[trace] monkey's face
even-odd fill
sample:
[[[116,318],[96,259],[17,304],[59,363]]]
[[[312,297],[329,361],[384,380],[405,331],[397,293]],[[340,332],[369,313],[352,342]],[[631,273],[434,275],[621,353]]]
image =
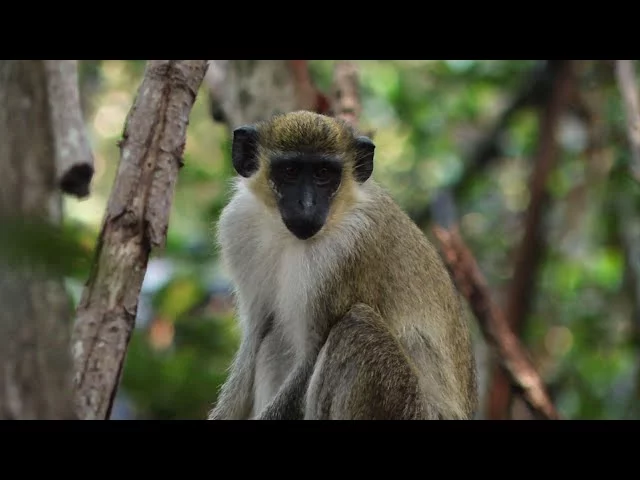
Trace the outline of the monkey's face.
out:
[[[283,222],[289,231],[299,239],[304,240],[312,237],[320,231],[327,220],[332,200],[340,185],[343,165],[341,159],[330,155],[301,153],[280,154],[271,159],[270,166],[269,180],[277,199],[278,208]]]
[[[238,127],[233,131],[232,158],[235,171],[243,177],[252,179],[252,187],[269,207],[277,207],[284,224],[293,235],[302,240],[309,239],[318,233],[326,223],[333,202],[340,201],[340,184],[362,184],[371,176],[373,168],[374,144],[369,138],[355,135],[347,125],[332,118],[310,112],[292,112],[258,124]],[[343,203],[349,202],[342,197]]]

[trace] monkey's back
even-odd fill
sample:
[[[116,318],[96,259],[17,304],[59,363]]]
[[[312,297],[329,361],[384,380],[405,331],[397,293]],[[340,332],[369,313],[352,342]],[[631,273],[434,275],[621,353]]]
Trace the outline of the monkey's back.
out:
[[[464,317],[459,295],[441,258],[435,247],[384,189],[371,180],[365,189],[366,196],[375,200],[362,202],[355,213],[368,226],[361,231],[352,254],[345,259],[335,279],[333,295],[341,299],[339,303],[344,310],[356,303],[365,303],[377,310],[388,323],[390,330],[395,333],[419,376],[421,387],[429,402],[436,405],[443,418],[469,418],[474,414],[477,402],[476,372],[469,327]],[[349,288],[344,288],[343,278],[351,279]]]

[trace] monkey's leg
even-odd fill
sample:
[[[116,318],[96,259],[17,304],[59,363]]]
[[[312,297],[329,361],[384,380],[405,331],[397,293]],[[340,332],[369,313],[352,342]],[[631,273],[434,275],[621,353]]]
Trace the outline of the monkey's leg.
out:
[[[386,419],[417,419],[431,417],[425,411],[423,400],[419,388],[417,375],[401,347],[377,313],[367,305],[359,304],[353,307],[346,316],[333,327],[318,357],[306,397],[305,419],[379,420]]]

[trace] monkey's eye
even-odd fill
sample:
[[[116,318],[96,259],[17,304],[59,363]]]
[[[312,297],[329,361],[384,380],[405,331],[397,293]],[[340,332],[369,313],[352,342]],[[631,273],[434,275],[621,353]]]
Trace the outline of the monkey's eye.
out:
[[[298,169],[295,166],[289,165],[282,170],[286,179],[291,180],[295,179],[298,173]]]
[[[324,183],[328,182],[330,178],[330,174],[329,170],[326,167],[322,167],[314,171],[314,176],[315,180],[319,183]]]

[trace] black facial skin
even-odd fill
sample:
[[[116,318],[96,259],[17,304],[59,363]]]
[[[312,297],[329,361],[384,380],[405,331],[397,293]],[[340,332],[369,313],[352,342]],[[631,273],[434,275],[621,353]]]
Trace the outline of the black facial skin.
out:
[[[270,159],[270,180],[273,184],[278,198],[278,206],[282,220],[289,230],[299,239],[306,240],[318,233],[326,221],[332,200],[341,182],[343,162],[339,157],[320,153],[288,152]],[[261,136],[254,125],[245,125],[236,128],[233,133],[232,148],[232,162],[237,173],[243,177],[249,178],[259,170],[260,166],[257,154]],[[373,168],[375,145],[368,137],[361,136],[354,138],[353,144],[355,155],[352,175],[356,182],[363,183],[371,176]]]
[[[301,240],[309,239],[319,232],[326,220],[330,207],[332,198],[341,183],[342,165],[340,159],[328,155],[296,153],[281,155],[271,159],[270,179],[273,183],[278,197],[278,206],[282,220],[291,233]]]

